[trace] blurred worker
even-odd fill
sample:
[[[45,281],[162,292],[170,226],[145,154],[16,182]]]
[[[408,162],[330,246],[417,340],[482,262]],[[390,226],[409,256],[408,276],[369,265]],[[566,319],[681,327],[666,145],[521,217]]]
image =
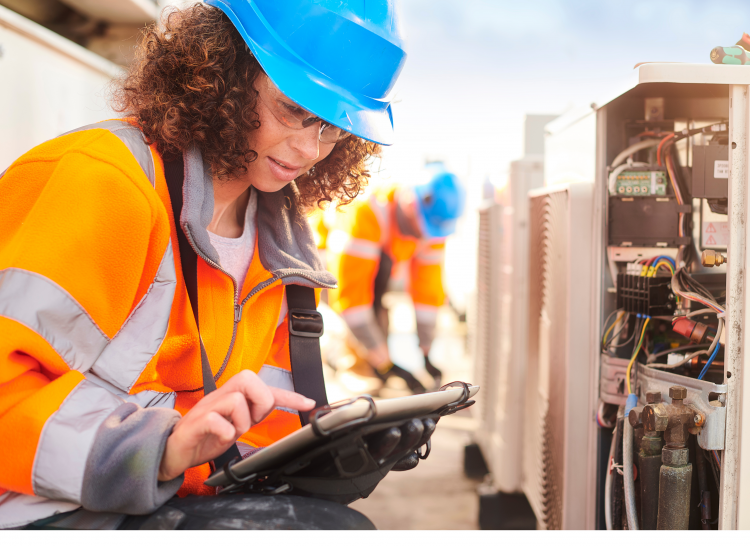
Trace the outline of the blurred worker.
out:
[[[148,29],[117,95],[118,107],[128,117],[83,127],[33,148],[0,175],[0,526],[15,527],[82,507],[93,512],[148,515],[176,494],[216,494],[203,483],[211,471],[208,462],[244,456],[299,429],[307,411],[326,401],[314,322],[315,289],[335,287],[335,279],[321,264],[302,212],[322,200],[353,198],[359,191],[368,158],[393,139],[391,108],[387,97],[406,59],[391,0],[364,3],[309,0],[209,0],[172,13],[163,26]],[[299,335],[291,329],[299,312],[312,320],[295,323],[308,329]],[[295,515],[269,513],[280,527]],[[63,515],[61,526],[93,520]]]
[[[329,302],[333,310],[340,314],[356,337],[367,350],[367,361],[382,380],[395,376],[403,378],[413,392],[424,392],[424,386],[410,373],[392,362],[387,346],[388,315],[382,301],[394,267],[407,267],[409,275],[409,290],[415,309],[418,336],[426,370],[438,386],[443,374],[431,363],[428,355],[434,338],[438,310],[445,300],[443,281],[443,265],[445,238],[453,233],[464,208],[465,192],[456,176],[447,171],[441,162],[427,164],[424,181],[411,187],[393,185],[376,188],[368,199],[357,200],[344,211],[329,216],[332,220],[326,240],[328,269],[339,279],[339,289],[329,290]]]

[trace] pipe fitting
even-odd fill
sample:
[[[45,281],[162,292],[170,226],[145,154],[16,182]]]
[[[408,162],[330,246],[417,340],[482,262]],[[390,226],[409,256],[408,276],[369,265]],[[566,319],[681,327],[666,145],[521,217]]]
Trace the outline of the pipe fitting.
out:
[[[647,404],[654,404],[661,403],[662,401],[662,395],[660,391],[650,391],[646,393],[646,398]]]
[[[672,448],[665,446],[662,451],[662,463],[667,466],[674,467],[678,467],[687,465],[689,461],[689,450],[686,448]]]
[[[653,456],[660,455],[662,451],[663,444],[662,439],[658,434],[652,436],[651,433],[648,432],[642,437],[640,445],[643,452],[644,456]]]
[[[642,406],[637,406],[632,409],[628,415],[628,420],[633,429],[638,429],[643,428],[642,414],[644,407]]]
[[[645,406],[641,418],[646,431],[658,432],[662,432],[667,429],[669,422],[669,416],[664,404],[659,403]]]
[[[672,404],[679,400],[680,401],[684,400],[687,396],[687,390],[684,386],[674,385],[669,388],[669,396],[672,400]]]
[[[704,267],[709,267],[718,266],[727,263],[727,257],[718,252],[710,249],[707,249],[702,252],[701,257],[701,262]]]

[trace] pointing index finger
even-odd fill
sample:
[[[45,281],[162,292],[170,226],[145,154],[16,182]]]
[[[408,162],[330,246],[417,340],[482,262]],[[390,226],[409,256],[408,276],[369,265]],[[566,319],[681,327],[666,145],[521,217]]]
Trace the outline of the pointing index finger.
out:
[[[315,401],[297,393],[283,389],[272,387],[269,388],[274,397],[276,406],[281,406],[300,411],[309,411],[315,407]]]

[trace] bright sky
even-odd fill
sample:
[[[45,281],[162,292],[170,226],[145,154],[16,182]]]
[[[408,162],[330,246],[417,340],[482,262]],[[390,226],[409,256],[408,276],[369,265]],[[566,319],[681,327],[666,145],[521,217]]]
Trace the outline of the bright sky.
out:
[[[402,8],[409,55],[398,86],[398,103],[393,106],[398,143],[385,151],[380,176],[393,180],[407,180],[418,172],[426,157],[442,159],[466,182],[470,193],[469,210],[455,238],[449,243],[446,267],[447,286],[453,300],[461,307],[475,285],[476,209],[482,181],[490,174],[495,182],[505,182],[509,162],[522,156],[524,114],[552,114],[611,98],[632,76],[634,64],[646,61],[708,63],[712,47],[734,45],[745,31],[750,32],[750,2],[713,0],[708,1],[537,0],[533,2],[494,0],[402,0]]]
[[[385,153],[384,167],[390,176],[407,176],[421,165],[426,156],[442,156],[457,173],[483,179],[486,174],[504,177],[508,162],[522,155],[523,116],[527,113],[561,113],[573,106],[587,105],[617,91],[631,75],[634,64],[646,61],[669,61],[709,63],[709,50],[718,45],[733,45],[745,31],[750,32],[750,2],[733,1],[585,0],[537,0],[532,2],[497,0],[402,0],[402,6],[409,56],[398,86],[399,103],[394,106],[398,143]]]

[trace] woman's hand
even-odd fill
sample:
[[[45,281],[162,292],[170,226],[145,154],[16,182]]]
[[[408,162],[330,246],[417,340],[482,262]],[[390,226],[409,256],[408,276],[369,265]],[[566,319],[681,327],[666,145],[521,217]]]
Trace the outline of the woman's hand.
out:
[[[175,426],[167,441],[158,476],[158,481],[168,481],[175,478],[191,467],[205,463],[224,453],[239,437],[265,418],[276,406],[282,406],[301,411],[308,411],[314,408],[315,402],[297,393],[267,386],[255,373],[245,370],[230,379],[227,383],[198,402]]]

